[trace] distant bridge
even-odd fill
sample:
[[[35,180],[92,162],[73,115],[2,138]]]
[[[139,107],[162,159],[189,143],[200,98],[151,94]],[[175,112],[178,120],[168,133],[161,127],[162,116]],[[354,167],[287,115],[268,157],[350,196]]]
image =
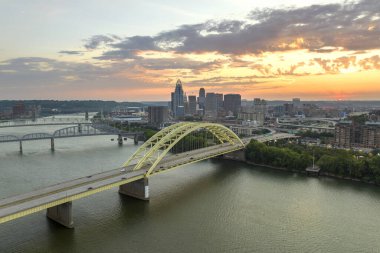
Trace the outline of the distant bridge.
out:
[[[154,175],[168,171],[176,168],[203,160],[242,150],[240,153],[244,155],[244,149],[251,139],[255,139],[261,142],[266,142],[275,140],[297,138],[293,135],[283,133],[258,136],[241,140],[237,135],[228,128],[219,124],[198,122],[183,122],[168,127],[157,133],[142,145],[138,149],[124,164],[121,168],[91,175],[44,188],[24,194],[0,200],[0,224],[12,220],[47,209],[47,217],[67,227],[73,227],[72,210],[72,201],[119,186],[119,193],[145,200],[149,200],[149,191],[148,178]],[[196,149],[177,154],[168,153],[188,135],[199,136],[205,136],[205,140],[214,142],[213,146],[199,147],[198,142],[189,144]]]
[[[319,132],[327,132],[332,133],[336,130],[335,129],[334,127],[328,127],[312,125],[293,124],[289,123],[278,123],[278,126],[282,128],[284,127],[287,128],[307,129],[312,130],[316,130]]]
[[[92,124],[91,120],[87,120],[84,118],[39,118],[41,119],[32,120],[26,119],[28,120],[18,120],[0,121],[0,128],[17,127],[41,126],[45,126],[64,125],[87,124]]]
[[[82,137],[89,136],[108,135],[112,135],[114,134],[118,136],[118,143],[121,144],[123,143],[123,137],[133,137],[136,144],[137,144],[138,140],[143,136],[143,132],[130,132],[122,131],[118,129],[105,124],[94,123],[90,124],[81,124],[81,123],[74,126],[67,127],[57,130],[53,134],[49,133],[41,132],[26,134],[22,136],[10,135],[0,135],[0,143],[11,142],[19,142],[20,146],[20,152],[22,153],[23,149],[22,144],[25,141],[43,140],[50,139],[51,141],[51,150],[54,151],[55,147],[54,140],[58,138],[63,138]]]

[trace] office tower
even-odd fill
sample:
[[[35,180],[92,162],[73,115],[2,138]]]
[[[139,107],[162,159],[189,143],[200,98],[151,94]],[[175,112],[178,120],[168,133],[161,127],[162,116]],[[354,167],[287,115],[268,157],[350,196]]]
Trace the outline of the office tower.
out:
[[[197,111],[195,110],[197,109],[196,96],[192,95],[190,95],[189,97],[188,95],[188,100],[189,114],[194,115],[195,115]]]
[[[223,94],[219,93],[214,94],[216,95],[217,103],[217,109],[218,111],[223,110],[223,102],[224,102],[223,98]]]
[[[172,115],[174,118],[178,118],[183,117],[185,113],[184,102],[184,92],[183,90],[181,81],[178,79],[176,84],[175,91],[171,93],[171,111]]]
[[[300,98],[293,98],[293,101],[294,111],[296,115],[302,114],[302,107]]]
[[[254,105],[254,112],[261,113],[264,115],[266,115],[267,111],[267,103],[264,99],[256,98],[255,98],[253,103]]]
[[[162,124],[168,121],[168,108],[164,106],[149,106],[148,109],[148,120],[149,124],[156,127],[160,127],[164,125]]]
[[[199,93],[198,101],[199,109],[202,110],[203,110],[203,115],[205,112],[205,101],[206,95],[205,90],[204,88],[200,88]]]
[[[206,94],[205,105],[205,114],[206,116],[216,118],[217,116],[217,97],[215,93],[208,93]]]
[[[230,112],[232,112],[234,116],[238,116],[237,115],[240,110],[241,106],[241,95],[239,94],[227,94],[225,95],[224,96],[224,108],[227,113]]]

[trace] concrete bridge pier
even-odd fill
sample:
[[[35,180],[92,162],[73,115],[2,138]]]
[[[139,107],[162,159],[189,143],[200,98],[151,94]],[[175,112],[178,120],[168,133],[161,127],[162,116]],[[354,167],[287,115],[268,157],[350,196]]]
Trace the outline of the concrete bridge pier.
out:
[[[60,205],[52,207],[47,209],[47,213],[46,214],[48,218],[68,228],[73,228],[73,224],[74,224],[72,216],[72,202],[67,202]]]
[[[21,155],[23,152],[23,150],[22,141],[19,141],[19,149]]]
[[[55,151],[55,142],[54,138],[51,138],[51,151]]]
[[[239,150],[225,154],[224,153],[223,158],[231,160],[240,161],[244,161],[242,162],[246,161],[245,153],[245,149],[241,150]]]
[[[118,134],[118,139],[117,137],[118,143],[119,145],[123,145],[123,138],[121,134]]]
[[[136,198],[142,200],[149,200],[149,187],[148,178],[144,178],[142,179],[125,184],[119,186],[119,193],[125,195]]]
[[[82,133],[82,124],[78,124],[78,132],[81,133]]]
[[[136,133],[134,136],[134,144],[137,145],[138,143],[138,136]]]

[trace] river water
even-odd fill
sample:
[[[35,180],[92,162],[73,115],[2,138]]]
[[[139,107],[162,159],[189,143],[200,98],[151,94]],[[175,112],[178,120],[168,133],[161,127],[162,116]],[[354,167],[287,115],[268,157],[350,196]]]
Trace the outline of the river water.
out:
[[[116,188],[73,202],[75,229],[67,229],[49,221],[42,212],[31,215],[0,225],[0,252],[380,252],[380,187],[326,178],[308,178],[302,175],[256,167],[237,162],[218,160],[207,160],[152,177],[150,181],[150,201],[146,202],[119,195]],[[55,140],[56,151],[51,153],[49,140],[25,142],[23,155],[18,154],[18,143],[0,144],[0,198],[22,193],[45,186],[94,173],[119,167],[138,148],[130,140],[121,147],[111,140],[115,136],[98,136]],[[58,126],[30,127],[0,129],[0,134],[19,134],[57,130]]]

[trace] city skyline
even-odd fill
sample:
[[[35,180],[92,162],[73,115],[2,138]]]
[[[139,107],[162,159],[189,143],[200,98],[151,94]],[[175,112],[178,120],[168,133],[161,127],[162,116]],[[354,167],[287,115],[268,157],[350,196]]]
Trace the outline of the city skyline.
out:
[[[26,4],[19,1],[3,1],[4,9],[0,19],[4,25],[4,38],[0,46],[0,99],[101,99],[123,101],[168,101],[177,79],[181,79],[188,95],[197,95],[200,87],[216,93],[240,93],[243,99],[263,98],[269,100],[290,100],[294,97],[300,97],[304,100],[378,100],[380,92],[380,3],[374,0],[352,1],[308,1],[309,5],[293,0],[254,4],[249,1],[226,1],[205,3],[197,2],[190,3],[169,1],[136,3],[129,1],[117,1],[111,6],[99,0],[88,6],[83,3],[74,4],[58,1],[47,4],[39,0],[32,4]],[[107,15],[102,15],[103,9],[107,11]],[[87,11],[84,15],[79,11]]]

